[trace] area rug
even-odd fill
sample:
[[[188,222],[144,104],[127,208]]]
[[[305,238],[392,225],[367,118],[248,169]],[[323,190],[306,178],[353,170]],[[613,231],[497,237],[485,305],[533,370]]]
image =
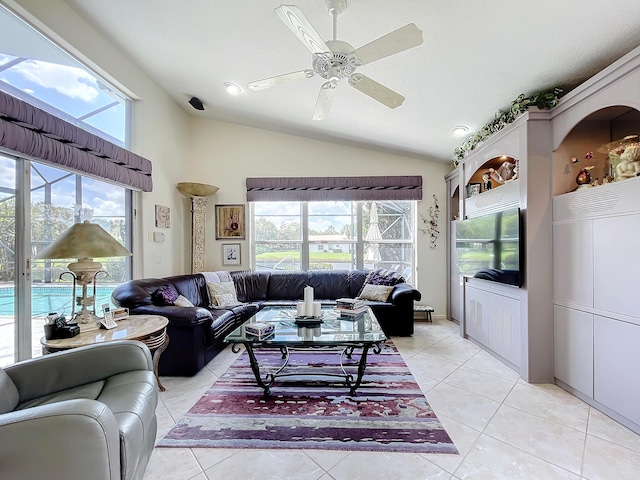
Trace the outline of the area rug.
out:
[[[454,454],[458,453],[451,439],[434,413],[395,346],[389,340],[379,354],[370,354],[363,381],[355,396],[349,395],[349,389],[337,381],[315,373],[340,373],[339,352],[323,350],[294,351],[285,372],[313,374],[309,376],[279,377],[271,389],[271,395],[265,399],[252,373],[246,352],[241,354],[237,360],[157,445],[161,447],[208,448],[305,449],[435,453]],[[257,353],[261,368],[276,369],[282,362],[280,352],[264,350]],[[359,358],[355,353],[353,359],[345,362],[348,372],[354,372]]]

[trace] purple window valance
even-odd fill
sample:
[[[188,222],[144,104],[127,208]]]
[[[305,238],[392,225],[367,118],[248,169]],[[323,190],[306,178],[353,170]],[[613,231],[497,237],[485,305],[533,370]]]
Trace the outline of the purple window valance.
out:
[[[422,176],[367,176],[365,177],[296,177],[274,178],[246,178],[247,201],[356,201],[379,200],[422,200]]]
[[[152,166],[150,161],[31,105],[0,90],[0,147],[36,159],[40,159],[80,173],[92,175],[131,188],[148,192],[152,191]]]

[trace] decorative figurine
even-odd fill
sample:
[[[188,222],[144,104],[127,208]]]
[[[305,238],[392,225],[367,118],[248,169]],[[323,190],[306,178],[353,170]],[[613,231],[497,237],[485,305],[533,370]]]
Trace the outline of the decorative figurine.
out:
[[[484,190],[487,191],[491,189],[492,187],[492,185],[489,174],[487,173],[486,173],[482,175],[483,184],[484,186]]]
[[[592,166],[588,166],[581,169],[576,178],[576,183],[578,184],[578,188],[591,187],[592,180],[589,171],[594,168],[593,164]]]
[[[616,174],[615,175],[615,181],[619,181],[634,177],[640,174],[640,145],[635,145],[627,146],[620,156],[620,160],[615,167]]]

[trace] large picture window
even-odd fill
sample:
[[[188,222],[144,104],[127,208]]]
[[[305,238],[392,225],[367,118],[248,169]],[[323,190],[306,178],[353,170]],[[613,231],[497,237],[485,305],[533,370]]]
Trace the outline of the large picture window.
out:
[[[385,268],[400,272],[410,283],[414,277],[415,239],[415,201],[321,201],[317,202],[252,202],[253,242],[253,268],[258,270],[365,269]]]

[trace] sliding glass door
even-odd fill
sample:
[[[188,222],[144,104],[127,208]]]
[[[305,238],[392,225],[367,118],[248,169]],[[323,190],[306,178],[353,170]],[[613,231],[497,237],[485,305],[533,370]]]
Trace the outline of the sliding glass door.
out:
[[[44,319],[49,312],[64,314],[69,318],[76,307],[76,298],[79,294],[67,276],[60,278],[61,273],[67,271],[67,265],[77,259],[46,260],[38,259],[38,254],[74,223],[88,220],[99,225],[131,251],[132,247],[131,232],[132,221],[132,194],[130,190],[40,163],[0,153],[0,366],[6,366],[21,360],[41,355],[40,339],[43,334]],[[100,277],[100,282],[96,287],[96,306],[110,302],[111,291],[119,284],[131,278],[131,257],[97,259],[102,262],[108,275]]]

